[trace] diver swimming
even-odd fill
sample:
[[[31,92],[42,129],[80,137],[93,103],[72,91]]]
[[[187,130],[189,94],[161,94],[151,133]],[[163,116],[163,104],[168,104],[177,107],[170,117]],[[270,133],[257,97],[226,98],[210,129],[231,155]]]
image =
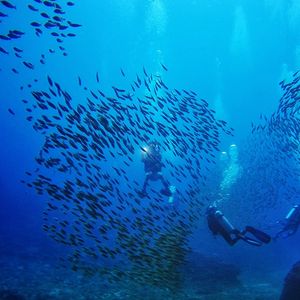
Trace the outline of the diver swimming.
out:
[[[210,205],[207,210],[207,218],[208,226],[213,235],[221,235],[229,245],[233,246],[237,241],[242,240],[251,245],[256,246],[262,246],[263,244],[267,244],[271,241],[271,237],[267,234],[251,226],[246,226],[242,232],[234,227],[233,226],[220,210],[217,209],[216,206]],[[247,236],[247,234],[251,234],[254,238]]]
[[[170,186],[166,179],[163,177],[162,170],[163,166],[164,166],[162,162],[161,147],[160,143],[154,140],[150,142],[147,148],[142,148],[142,161],[144,164],[144,169],[146,177],[145,178],[142,190],[140,193],[142,197],[147,196],[147,188],[150,181],[161,181],[163,187],[160,192],[165,196],[172,197],[176,189],[172,186]]]
[[[300,225],[300,205],[294,205],[292,209],[289,211],[284,220],[280,221],[279,223],[283,226],[281,230],[278,232],[274,238],[275,240],[279,238],[286,238],[291,236],[295,234],[297,231]]]

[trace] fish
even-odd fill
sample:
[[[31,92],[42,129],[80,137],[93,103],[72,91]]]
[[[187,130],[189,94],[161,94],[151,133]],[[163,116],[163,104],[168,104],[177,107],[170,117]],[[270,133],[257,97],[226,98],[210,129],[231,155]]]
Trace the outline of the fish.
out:
[[[64,20],[62,18],[58,16],[54,16],[52,19],[58,22],[60,22]]]
[[[0,52],[1,52],[8,55],[9,53],[2,47],[0,47]]]
[[[39,11],[38,9],[33,6],[34,5],[29,4],[27,7],[31,10],[36,12]]]
[[[56,23],[49,20],[44,24],[44,27],[48,29],[51,29],[58,26],[57,25]]]
[[[70,27],[66,25],[63,25],[59,24],[58,26],[59,30],[63,31],[64,30],[68,29]],[[65,37],[65,35],[61,34],[61,35]],[[75,36],[75,35],[76,34],[72,35]]]
[[[44,1],[42,2],[45,6],[50,7],[52,7],[56,5],[52,2],[48,1]]]
[[[30,69],[34,69],[34,65],[28,62],[23,61],[23,63],[26,67]]]
[[[10,32],[10,33],[7,34],[7,38],[8,37],[11,39],[19,39],[20,37],[20,36]]]
[[[54,13],[59,14],[65,14],[65,12],[58,8],[57,7],[54,11]]]
[[[15,115],[15,112],[10,108],[9,107],[8,111],[10,114]]]
[[[13,47],[14,50],[19,53],[23,52],[23,50],[16,47]]]
[[[38,37],[42,35],[43,31],[39,28],[35,28],[35,33]]]
[[[69,26],[77,28],[75,27],[81,27],[82,25],[70,22],[71,21],[67,21],[67,24],[68,22]]]
[[[40,15],[45,18],[49,19],[50,17],[47,13],[43,12],[40,14]]]
[[[47,80],[50,86],[53,87],[53,81],[49,75],[47,76]]]
[[[44,215],[47,231],[51,232],[52,238],[74,248],[74,257],[80,261],[72,266],[78,270],[84,264],[86,256],[97,259],[117,259],[120,252],[128,257],[130,267],[144,266],[137,277],[144,283],[151,279],[163,282],[167,287],[169,272],[155,272],[158,266],[156,262],[164,260],[173,266],[175,260],[179,265],[181,260],[176,258],[171,264],[168,256],[177,239],[172,234],[181,234],[187,236],[190,229],[197,220],[196,216],[203,206],[197,198],[192,200],[192,192],[180,201],[190,209],[176,213],[163,206],[164,199],[155,188],[149,190],[149,205],[140,199],[137,191],[142,184],[140,178],[131,178],[127,173],[136,162],[136,150],[144,151],[142,146],[155,137],[170,136],[162,141],[162,147],[182,160],[182,164],[176,159],[172,162],[164,160],[164,168],[169,169],[179,179],[178,183],[183,182],[185,178],[193,178],[193,185],[188,188],[188,192],[204,178],[199,170],[203,162],[212,163],[216,156],[212,149],[219,144],[219,131],[228,130],[227,125],[215,119],[215,114],[189,91],[189,95],[170,89],[160,77],[155,77],[143,70],[142,76],[138,74],[136,80],[131,82],[126,78],[128,89],[114,85],[111,91],[95,90],[87,86],[81,91],[86,94],[80,104],[72,100],[73,96],[62,88],[60,84],[47,77],[45,83],[48,87],[39,91],[33,91],[29,108],[35,106],[35,118],[31,120],[32,112],[28,112],[32,127],[46,139],[36,160],[39,170],[28,183],[37,193],[48,195],[54,208],[50,206]],[[60,182],[56,182],[52,174],[58,172],[67,177]],[[40,177],[34,180],[44,169],[49,170],[47,181]],[[61,213],[59,220],[48,217],[49,213],[54,214],[57,210]],[[111,242],[110,233],[112,229],[116,236],[116,248]],[[68,216],[69,225],[74,229],[73,233],[68,232],[65,218]],[[120,163],[111,165],[111,158],[117,158]],[[177,126],[183,119],[185,123],[183,127]],[[78,84],[82,86],[81,77],[78,75]],[[151,253],[147,259],[141,253]],[[70,174],[74,174],[75,180],[70,181]],[[168,227],[172,233],[164,234]],[[100,81],[96,72],[96,82]],[[135,93],[130,92],[134,85]],[[161,117],[157,123],[156,115]],[[128,187],[124,190],[121,183]],[[178,218],[179,227],[175,227]],[[98,245],[94,250],[92,244]],[[90,272],[95,272],[92,266]]]
[[[25,34],[25,33],[19,30],[11,30],[8,32],[19,36],[21,36]]]
[[[3,35],[0,35],[0,39],[5,40],[11,40],[11,38],[7,36]]]
[[[34,27],[39,27],[42,25],[40,23],[36,22],[31,22],[30,25]]]
[[[168,71],[167,67],[163,64],[161,62],[161,65],[165,71]]]
[[[1,3],[6,7],[12,9],[16,9],[16,6],[9,2],[4,0],[1,0]]]

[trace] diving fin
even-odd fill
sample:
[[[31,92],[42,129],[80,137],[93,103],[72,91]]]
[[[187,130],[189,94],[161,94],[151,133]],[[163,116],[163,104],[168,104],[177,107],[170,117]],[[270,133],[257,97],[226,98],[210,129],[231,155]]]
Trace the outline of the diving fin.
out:
[[[264,245],[260,242],[245,236],[240,236],[240,240],[241,239],[247,243],[254,246],[260,246]]]
[[[271,241],[271,237],[267,234],[251,226],[246,226],[246,231],[250,233],[254,236],[260,241],[266,244],[267,244]]]
[[[176,191],[176,186],[171,185],[170,187],[169,185],[169,190],[171,193],[171,194],[168,199],[168,201],[171,205],[174,201],[174,195]]]

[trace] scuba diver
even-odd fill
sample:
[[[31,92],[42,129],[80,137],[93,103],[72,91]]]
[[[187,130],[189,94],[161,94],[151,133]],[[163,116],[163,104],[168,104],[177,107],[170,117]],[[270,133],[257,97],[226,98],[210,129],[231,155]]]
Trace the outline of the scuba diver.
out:
[[[297,231],[300,224],[300,206],[298,205],[294,205],[293,207],[288,213],[283,221],[279,222],[283,227],[276,235],[274,238],[276,241],[276,239],[281,237],[285,238],[290,237],[290,236],[295,234]]]
[[[144,170],[146,174],[145,180],[143,186],[143,188],[141,192],[141,196],[146,196],[147,194],[146,190],[148,185],[149,181],[156,181],[160,180],[163,184],[163,188],[160,192],[164,195],[171,197],[173,194],[172,190],[170,190],[168,182],[164,178],[161,171],[163,166],[162,160],[161,149],[160,145],[157,141],[153,141],[149,143],[148,148],[142,148],[143,153],[142,160],[144,164]]]
[[[287,275],[285,279],[284,286],[281,295],[280,300],[299,300],[300,298],[300,261],[298,261],[292,268]]]
[[[226,241],[229,245],[233,246],[237,241],[242,240],[251,245],[256,246],[261,246],[270,242],[271,241],[271,237],[265,233],[250,226],[246,226],[244,230],[242,231],[235,229],[222,212],[218,210],[215,206],[210,206],[207,210],[207,218],[208,226],[211,231],[214,235],[221,235]],[[256,239],[246,236],[247,233],[252,234]]]

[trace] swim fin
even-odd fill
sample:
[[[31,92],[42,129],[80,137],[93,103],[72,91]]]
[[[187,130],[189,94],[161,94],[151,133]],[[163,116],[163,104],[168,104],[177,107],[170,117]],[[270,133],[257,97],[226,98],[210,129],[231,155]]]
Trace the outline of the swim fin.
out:
[[[171,194],[168,199],[168,202],[171,204],[175,203],[174,202],[174,196],[176,191],[176,187],[172,185],[169,186],[169,192],[170,190]]]
[[[250,233],[254,236],[260,241],[266,244],[267,244],[271,241],[271,237],[267,234],[251,226],[246,226],[245,230]]]
[[[240,240],[241,239],[251,245],[256,246],[260,246],[264,245],[260,242],[245,236],[240,236]]]

